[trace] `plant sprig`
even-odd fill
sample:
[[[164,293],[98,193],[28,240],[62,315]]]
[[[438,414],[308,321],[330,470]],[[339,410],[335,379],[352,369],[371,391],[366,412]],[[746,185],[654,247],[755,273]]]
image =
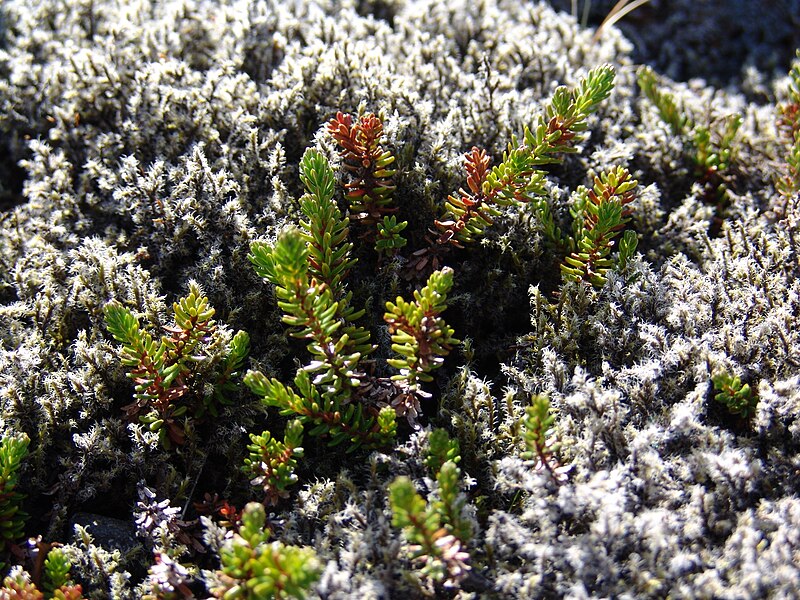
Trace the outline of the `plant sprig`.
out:
[[[471,569],[468,563],[470,556],[462,548],[461,543],[455,535],[449,534],[442,524],[441,514],[434,507],[428,506],[423,498],[417,493],[411,480],[406,477],[397,477],[389,487],[389,499],[392,511],[392,525],[403,530],[404,535],[410,544],[409,549],[412,558],[423,563],[421,573],[425,576],[451,585],[465,577]]]
[[[326,159],[317,150],[308,150],[301,164],[301,178],[307,188],[300,205],[307,220],[300,221],[301,230],[289,228],[280,235],[273,246],[260,241],[251,244],[249,258],[258,274],[274,285],[279,308],[283,311],[282,321],[290,327],[289,335],[306,340],[312,360],[296,374],[294,390],[256,370],[247,374],[244,381],[266,405],[278,408],[283,415],[297,417],[302,424],[311,426],[311,436],[328,435],[333,446],[349,440],[351,450],[363,445],[373,447],[387,444],[396,433],[395,416],[405,416],[414,427],[420,412],[420,398],[429,397],[420,383],[432,381],[430,372],[439,367],[457,340],[441,316],[446,307],[446,296],[452,285],[453,272],[449,269],[432,274],[426,287],[416,292],[414,301],[408,302],[399,296],[395,303],[387,303],[385,317],[393,337],[393,347],[400,357],[386,361],[401,371],[390,380],[368,373],[361,364],[364,357],[374,351],[368,330],[352,322],[365,313],[351,308],[352,293],[346,290],[345,276],[357,261],[349,257],[353,246],[348,240],[348,224],[333,200],[334,175]],[[388,227],[386,244],[399,243],[394,235],[406,225],[397,221],[393,215],[386,215],[383,222]]]
[[[500,209],[518,203],[525,203],[547,194],[546,173],[540,166],[561,162],[564,154],[576,152],[578,144],[585,138],[589,117],[610,94],[614,86],[615,70],[609,65],[603,65],[590,71],[575,88],[558,87],[533,129],[526,127],[520,139],[513,136],[499,164],[490,168],[491,162],[485,150],[475,147],[465,154],[464,165],[466,173],[467,188],[450,195],[445,203],[443,216],[435,221],[437,231],[430,247],[413,252],[410,270],[419,272],[430,266],[438,268],[440,255],[448,247],[461,248],[481,237],[497,216],[501,214]]]
[[[572,235],[566,243],[572,251],[561,265],[562,276],[568,281],[586,281],[597,287],[604,286],[608,272],[615,267],[622,268],[633,254],[637,246],[637,238],[634,231],[625,231],[620,242],[616,260],[611,255],[615,241],[629,221],[633,211],[630,205],[635,200],[635,190],[638,183],[625,168],[618,167],[595,178],[593,190],[581,187],[577,190],[575,203],[571,211],[574,218]]]
[[[251,444],[248,445],[249,456],[245,458],[242,470],[251,477],[251,484],[262,488],[265,494],[265,505],[275,505],[282,498],[288,497],[287,488],[298,481],[298,477],[294,472],[297,466],[297,460],[305,454],[302,446],[303,434],[303,423],[298,419],[294,419],[287,424],[283,443],[277,441],[269,431],[265,431],[260,435],[250,434]]]
[[[432,508],[439,513],[443,525],[448,532],[456,537],[463,544],[469,542],[473,534],[472,523],[463,515],[467,500],[462,491],[462,473],[458,464],[461,459],[459,445],[456,439],[451,440],[444,429],[435,429],[429,434],[427,455],[425,461],[437,481],[437,492],[438,498],[431,503]]]
[[[396,170],[392,168],[395,158],[391,151],[383,148],[383,121],[374,114],[365,115],[354,121],[351,115],[338,112],[328,124],[327,130],[339,146],[345,167],[352,177],[345,185],[346,192],[345,196],[350,208],[350,219],[363,225],[377,226],[379,232],[383,221],[385,230],[385,218],[398,210],[392,206],[392,197],[395,187],[393,180]],[[398,229],[395,233],[397,237],[394,247],[399,247],[401,237]],[[366,234],[371,240],[374,236],[375,232]]]
[[[22,509],[22,502],[25,497],[17,488],[19,483],[22,464],[28,455],[29,437],[24,433],[13,435],[4,435],[0,441],[0,538],[2,538],[2,550],[5,554],[5,551],[23,537],[25,522],[28,516]],[[5,569],[6,564],[0,560],[0,569]]]
[[[414,301],[410,302],[398,296],[394,302],[386,302],[385,322],[389,325],[389,331],[392,337],[392,350],[398,354],[398,358],[388,359],[387,363],[401,372],[391,378],[403,384],[405,392],[393,401],[393,405],[413,423],[419,412],[419,398],[430,396],[421,387],[421,382],[432,382],[431,372],[443,364],[444,358],[459,341],[453,337],[454,331],[440,315],[447,307],[446,299],[453,282],[453,269],[446,268],[431,274],[424,288],[414,291]]]
[[[254,394],[260,397],[265,405],[277,408],[283,416],[296,416],[303,423],[311,426],[309,434],[315,437],[325,435],[330,437],[329,445],[334,446],[349,441],[348,451],[352,451],[363,445],[369,447],[377,447],[384,446],[393,439],[396,433],[395,410],[389,407],[385,407],[379,411],[372,409],[366,410],[362,404],[342,401],[338,396],[322,395],[312,383],[306,370],[299,370],[294,381],[297,392],[286,386],[275,378],[269,379],[258,371],[250,371],[245,377],[245,382]]]
[[[82,598],[82,585],[77,585],[71,580],[70,575],[72,565],[64,551],[59,548],[52,548],[48,553],[43,565],[42,580],[42,588],[47,596],[56,600],[78,600]]]
[[[532,461],[537,469],[546,469],[559,481],[564,479],[564,472],[559,466],[554,455],[560,448],[560,443],[553,440],[552,428],[555,422],[555,417],[552,413],[549,398],[545,395],[534,395],[530,405],[525,407],[525,412],[522,422],[523,426],[521,435],[525,450],[519,455],[523,460]]]
[[[41,581],[24,571],[17,572],[14,576],[6,576],[0,591],[0,599],[7,600],[83,600],[82,586],[74,583],[70,577],[71,564],[64,551],[56,547],[50,547],[41,566]]]
[[[282,321],[291,327],[290,336],[308,340],[307,349],[314,359],[304,370],[315,375],[314,384],[323,387],[327,396],[348,392],[359,386],[360,382],[357,372],[358,363],[364,355],[369,354],[373,349],[369,342],[369,332],[361,328],[347,329],[340,307],[341,300],[337,301],[330,286],[311,277],[308,258],[309,252],[307,243],[297,230],[290,229],[282,233],[273,247],[259,241],[252,244],[249,258],[254,265],[257,273],[275,285],[275,293],[278,299],[278,305],[284,313]]]
[[[435,581],[450,585],[465,577],[470,570],[469,555],[463,548],[473,534],[471,522],[464,517],[465,497],[462,491],[461,471],[457,464],[461,460],[457,441],[450,440],[445,430],[437,428],[429,434],[429,445],[425,461],[437,481],[437,496],[426,502],[415,489],[412,481],[406,477],[397,477],[389,487],[389,500],[392,511],[392,525],[402,528],[404,536],[410,545],[409,549],[411,558],[423,563],[422,574]]]
[[[778,106],[778,127],[784,138],[788,143],[784,159],[786,164],[784,171],[777,180],[777,189],[782,195],[788,198],[800,191],[800,50],[797,50],[797,58],[790,71],[789,101]]]
[[[757,407],[758,399],[754,391],[750,388],[749,384],[741,382],[741,377],[723,372],[712,377],[712,382],[715,389],[718,393],[715,396],[715,400],[725,405],[731,414],[738,415],[745,419],[753,415]]]
[[[317,285],[326,285],[331,289],[333,297],[337,299],[342,298],[342,307],[349,306],[349,296],[345,295],[344,280],[349,270],[356,264],[356,260],[350,257],[353,245],[348,239],[349,229],[347,220],[343,216],[334,200],[335,186],[335,176],[326,158],[317,150],[310,148],[303,155],[300,166],[300,177],[307,191],[300,199],[301,209],[307,220],[301,220],[301,237],[306,243],[309,276],[317,281]]]
[[[238,386],[238,378],[249,350],[249,337],[244,331],[238,331],[223,349],[221,334],[213,318],[215,312],[196,284],[190,283],[188,294],[173,305],[174,323],[163,328],[167,334],[158,341],[140,325],[138,318],[127,308],[115,301],[107,304],[104,310],[106,327],[113,337],[122,344],[119,355],[121,363],[129,369],[128,376],[135,385],[134,402],[122,408],[128,416],[137,418],[152,431],[157,433],[164,448],[185,444],[185,428],[181,421],[188,418],[200,419],[207,413],[217,416],[217,406],[229,403],[228,397]]]
[[[218,572],[220,585],[212,591],[214,597],[227,600],[238,599],[249,600],[299,598],[305,598],[311,587],[319,578],[321,567],[313,548],[289,546],[277,541],[269,542],[270,534],[266,526],[266,515],[263,505],[256,503],[248,503],[243,512],[241,525],[231,538],[227,540],[219,552],[221,568]]]
[[[673,95],[661,89],[655,72],[648,66],[642,66],[637,73],[638,84],[645,95],[656,107],[662,120],[669,125],[673,134],[681,138],[694,166],[695,177],[705,190],[705,200],[722,208],[728,201],[727,190],[731,179],[730,170],[735,157],[735,147],[733,143],[742,122],[742,116],[738,114],[727,115],[716,123],[705,125],[696,123],[676,101]]]

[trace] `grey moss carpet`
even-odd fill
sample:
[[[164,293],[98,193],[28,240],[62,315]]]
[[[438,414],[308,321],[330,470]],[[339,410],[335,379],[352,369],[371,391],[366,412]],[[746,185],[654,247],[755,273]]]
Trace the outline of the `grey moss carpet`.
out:
[[[479,242],[447,257],[456,274],[447,318],[465,344],[436,373],[419,432],[402,426],[394,448],[349,453],[309,437],[290,495],[268,510],[275,540],[314,548],[323,570],[309,598],[799,598],[800,583],[800,200],[776,191],[788,146],[776,127],[776,104],[788,102],[788,75],[800,29],[798,2],[653,1],[596,40],[569,15],[570,3],[503,1],[368,0],[357,2],[5,0],[0,8],[0,433],[25,432],[32,440],[21,480],[28,535],[63,544],[86,597],[134,599],[154,591],[154,552],[169,554],[188,569],[184,579],[197,597],[210,596],[225,528],[200,524],[193,503],[216,494],[238,506],[263,497],[240,471],[250,432],[281,431],[285,421],[242,387],[216,419],[201,421],[187,446],[166,450],[146,425],[124,418],[134,390],[103,321],[103,307],[113,299],[131,307],[154,332],[168,323],[169,307],[196,281],[230,331],[247,330],[252,340],[248,366],[288,383],[306,359],[304,345],[287,338],[272,288],[257,276],[246,256],[253,240],[271,241],[299,216],[299,159],[310,145],[336,157],[323,126],[338,112],[382,114],[388,147],[397,157],[395,202],[408,225],[409,252],[422,246],[448,194],[464,186],[462,156],[473,146],[484,147],[497,163],[512,136],[534,121],[558,85],[574,85],[592,68],[607,62],[616,67],[616,87],[592,118],[582,150],[548,169],[548,205],[567,231],[571,192],[613,166],[628,167],[641,186],[632,222],[640,244],[625,273],[611,273],[602,289],[560,281],[559,262],[531,205],[507,208]],[[465,510],[475,533],[465,548],[472,571],[449,587],[422,575],[400,530],[392,526],[386,487],[399,475],[410,476],[425,497],[436,487],[422,463],[429,431],[442,426],[460,443]],[[636,86],[637,65],[648,62],[688,116],[712,130],[730,114],[741,114],[723,204],[709,201],[685,146]],[[570,469],[563,483],[519,457],[519,420],[534,394],[549,395],[562,465]],[[411,292],[400,255],[395,265],[380,272],[355,269],[353,290],[383,351],[390,343],[380,318],[386,298]],[[744,420],[716,402],[712,376],[740,376],[758,398],[753,417]],[[590,17],[595,26],[614,2],[596,2]]]

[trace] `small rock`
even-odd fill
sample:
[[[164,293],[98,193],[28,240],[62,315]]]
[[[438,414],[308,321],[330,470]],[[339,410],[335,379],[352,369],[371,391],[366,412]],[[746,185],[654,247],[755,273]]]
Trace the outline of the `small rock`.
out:
[[[70,521],[70,530],[76,525],[83,526],[92,537],[95,545],[100,546],[109,551],[119,550],[123,557],[141,548],[142,544],[137,538],[135,528],[131,523],[118,519],[90,513],[79,512],[74,515]]]

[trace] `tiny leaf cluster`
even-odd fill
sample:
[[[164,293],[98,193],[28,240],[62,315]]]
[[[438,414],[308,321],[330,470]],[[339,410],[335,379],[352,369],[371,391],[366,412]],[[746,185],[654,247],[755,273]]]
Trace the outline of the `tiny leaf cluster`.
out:
[[[314,384],[322,387],[327,396],[335,395],[359,386],[356,369],[361,357],[372,352],[368,332],[361,327],[349,324],[347,317],[353,317],[347,302],[347,296],[335,297],[333,285],[315,278],[309,264],[310,255],[308,244],[296,230],[288,230],[281,235],[273,247],[257,242],[251,245],[250,259],[255,266],[257,273],[275,285],[275,292],[279,306],[284,313],[283,322],[291,327],[290,336],[308,340],[307,348],[313,360],[304,370],[308,373],[315,373]]]
[[[52,548],[48,551],[42,566],[41,577],[41,585],[37,586],[24,571],[6,577],[0,590],[0,600],[82,600],[84,597],[82,593],[82,586],[75,584],[70,578],[70,571],[72,566],[65,553],[60,548]]]
[[[453,283],[453,269],[445,268],[430,275],[426,287],[414,292],[414,300],[410,302],[398,296],[394,303],[387,302],[384,320],[388,323],[392,341],[392,348],[399,356],[386,362],[401,372],[391,379],[401,383],[404,392],[391,402],[398,410],[399,414],[406,415],[412,422],[419,414],[419,398],[431,396],[421,388],[421,382],[429,382],[433,380],[430,373],[442,365],[445,357],[459,341],[453,337],[454,331],[440,315],[447,307],[446,300]]]
[[[3,551],[5,551],[23,537],[25,522],[27,515],[22,509],[21,504],[24,497],[17,489],[19,482],[22,462],[28,455],[29,438],[25,433],[14,435],[4,435],[0,441],[0,535],[2,535]],[[0,561],[0,569],[4,569],[6,564]]]
[[[350,441],[350,451],[362,445],[373,447],[388,444],[396,433],[395,416],[405,416],[413,424],[420,413],[419,399],[428,397],[419,384],[431,381],[430,372],[439,367],[457,340],[440,315],[446,307],[446,296],[452,285],[452,270],[432,273],[426,287],[415,293],[415,301],[407,302],[400,298],[388,304],[384,317],[393,336],[393,348],[400,356],[386,362],[400,370],[400,374],[390,378],[379,377],[364,369],[363,359],[374,352],[369,330],[356,323],[366,312],[352,307],[352,292],[347,288],[346,277],[357,261],[351,257],[353,245],[348,239],[350,219],[345,217],[334,201],[335,176],[326,158],[318,150],[308,149],[301,162],[301,179],[307,189],[299,204],[304,216],[298,229],[290,228],[284,231],[273,245],[254,241],[249,257],[257,274],[273,284],[283,322],[290,327],[289,335],[306,341],[311,361],[297,372],[293,389],[259,371],[251,371],[245,377],[245,383],[268,406],[278,408],[281,414],[295,417],[304,425],[309,425],[311,436],[328,436],[331,446]],[[353,123],[341,113],[337,119],[340,140],[350,139],[345,146],[350,154],[371,148],[369,155],[379,162],[388,159],[376,144],[382,127],[376,117],[360,122],[370,132],[346,130]],[[375,200],[375,211],[388,209],[385,194],[378,203],[376,195],[383,186],[377,186],[372,192],[356,196]],[[396,225],[393,215],[386,217]]]
[[[425,462],[437,480],[437,496],[426,502],[416,490],[412,481],[406,477],[397,477],[389,487],[389,501],[392,512],[392,525],[402,528],[404,536],[410,545],[409,550],[411,558],[423,564],[421,572],[424,576],[450,587],[465,577],[470,570],[469,555],[463,548],[473,535],[472,523],[463,515],[466,499],[462,492],[461,471],[457,463],[461,460],[457,441],[450,439],[444,430],[438,429],[430,432],[428,453]]]
[[[518,203],[526,203],[537,197],[546,196],[546,172],[540,168],[544,165],[561,162],[564,154],[577,152],[577,146],[583,139],[588,128],[588,118],[610,94],[614,83],[615,71],[609,64],[593,69],[573,90],[563,85],[557,89],[533,129],[526,127],[521,138],[513,135],[500,163],[490,168],[491,161],[485,150],[474,147],[465,155],[464,167],[466,172],[467,190],[462,189],[448,197],[443,217],[435,221],[437,234],[430,247],[415,251],[411,265],[414,270],[421,270],[430,265],[437,268],[441,254],[446,247],[461,248],[481,237],[503,208]]]
[[[390,255],[407,244],[407,240],[400,234],[407,227],[407,221],[398,222],[396,217],[391,214],[398,210],[392,206],[392,196],[396,187],[392,180],[397,170],[390,168],[396,160],[392,152],[382,147],[383,125],[381,118],[373,114],[364,115],[355,121],[351,115],[339,112],[328,124],[327,129],[340,148],[345,168],[351,176],[351,180],[345,184],[345,198],[349,203],[349,219],[366,226],[374,226],[375,230],[365,233],[369,239],[375,238],[375,248],[378,253]]]
[[[533,461],[537,469],[542,468],[546,469],[559,480],[563,476],[554,457],[555,453],[559,450],[560,444],[553,440],[552,429],[555,422],[555,416],[551,411],[549,398],[545,395],[537,395],[532,398],[530,405],[525,407],[525,413],[522,420],[523,427],[521,431],[521,436],[525,449],[519,456],[524,460]]]
[[[288,422],[283,443],[276,440],[269,431],[265,431],[260,435],[250,434],[251,443],[248,447],[249,455],[244,462],[243,471],[251,477],[251,485],[260,486],[265,492],[265,504],[275,505],[280,498],[288,497],[287,487],[297,482],[298,478],[294,473],[297,463],[297,459],[302,457],[304,453],[302,446],[303,434],[303,424],[298,418]]]
[[[777,184],[778,191],[786,197],[790,197],[800,191],[800,50],[797,50],[797,60],[793,65],[789,73],[791,82],[789,88],[789,101],[778,106],[778,127],[788,143],[788,147],[785,156],[786,167],[784,172],[779,178]]]
[[[221,568],[218,574],[220,585],[213,590],[214,597],[226,600],[252,600],[294,598],[303,598],[320,575],[320,564],[312,548],[283,545],[280,541],[269,542],[270,534],[266,526],[266,517],[264,506],[258,503],[248,503],[242,514],[242,522],[238,530],[219,550]]]
[[[307,372],[301,369],[297,373],[294,381],[296,392],[275,378],[269,379],[259,371],[250,371],[245,377],[245,382],[254,394],[260,397],[266,406],[278,408],[281,415],[296,416],[302,423],[312,425],[309,434],[314,437],[326,435],[329,439],[329,445],[334,446],[350,441],[349,452],[363,445],[370,447],[384,446],[394,438],[396,431],[396,412],[390,407],[366,411],[363,404],[346,402],[338,397],[322,396],[317,388],[311,381]]]
[[[249,335],[241,330],[226,344],[213,318],[215,311],[195,283],[191,284],[187,295],[173,305],[174,323],[164,328],[167,334],[156,340],[151,333],[144,329],[132,311],[115,301],[105,306],[105,320],[107,329],[116,340],[121,343],[120,360],[129,369],[128,376],[135,384],[134,402],[122,408],[129,417],[136,417],[152,431],[157,432],[163,447],[170,448],[172,444],[183,445],[186,440],[186,422],[191,418],[200,419],[206,415],[217,416],[219,406],[228,403],[227,395],[238,387],[237,380],[249,350]]]
[[[565,281],[586,281],[597,287],[601,287],[605,284],[607,272],[615,268],[623,268],[636,249],[638,241],[635,232],[631,230],[625,231],[620,241],[616,259],[611,256],[615,241],[629,221],[633,211],[629,204],[634,201],[637,182],[626,169],[619,167],[596,177],[591,190],[581,186],[576,193],[577,198],[571,210],[573,217],[573,234],[566,242],[571,251],[560,266]]]
[[[715,400],[725,405],[731,414],[739,415],[743,418],[748,418],[754,414],[758,401],[756,394],[747,383],[743,383],[740,377],[724,372],[712,377],[712,382],[715,389],[718,393],[715,394]]]

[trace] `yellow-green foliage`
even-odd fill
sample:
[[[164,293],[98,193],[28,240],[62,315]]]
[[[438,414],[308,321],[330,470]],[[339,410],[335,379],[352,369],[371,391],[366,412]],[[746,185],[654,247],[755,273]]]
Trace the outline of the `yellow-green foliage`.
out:
[[[346,289],[345,277],[357,262],[350,257],[352,245],[348,240],[348,223],[334,201],[334,175],[326,159],[317,150],[307,150],[301,164],[301,178],[307,190],[300,203],[305,219],[300,222],[301,230],[289,228],[280,235],[274,245],[254,241],[249,257],[258,275],[274,285],[283,322],[291,327],[289,335],[306,341],[312,361],[296,373],[294,390],[256,370],[248,373],[244,381],[266,405],[278,408],[283,415],[297,417],[301,423],[311,425],[310,436],[327,435],[332,445],[350,441],[350,450],[362,445],[373,446],[385,445],[392,439],[396,430],[395,416],[406,416],[413,425],[420,412],[420,398],[429,397],[420,384],[432,380],[431,372],[442,365],[443,359],[458,342],[441,316],[446,307],[446,296],[452,286],[453,272],[447,269],[433,273],[424,289],[414,292],[414,301],[408,302],[399,297],[394,303],[388,302],[384,319],[388,324],[397,357],[386,361],[401,372],[388,380],[367,371],[361,364],[364,357],[374,351],[369,331],[354,322],[366,312],[351,307],[352,293]],[[384,219],[390,237],[406,226],[388,214]],[[386,209],[388,196],[382,196],[382,201],[375,204],[377,212]]]
[[[273,247],[258,242],[251,245],[250,257],[258,274],[274,284],[279,307],[285,313],[281,320],[292,328],[290,336],[308,340],[307,348],[314,361],[304,370],[315,375],[314,384],[322,387],[327,396],[339,394],[359,385],[356,369],[362,356],[373,351],[369,341],[369,333],[360,326],[349,332],[342,314],[348,312],[340,307],[346,298],[335,298],[332,286],[316,279],[310,271],[308,243],[297,230],[288,230],[281,235]]]
[[[351,451],[362,445],[372,447],[385,445],[394,438],[396,431],[395,410],[389,407],[382,408],[375,417],[365,413],[363,405],[359,403],[343,402],[338,396],[322,395],[311,381],[307,372],[301,369],[297,373],[294,381],[298,394],[275,378],[269,379],[258,371],[249,371],[245,377],[244,381],[254,394],[258,395],[266,406],[278,408],[282,415],[298,417],[302,423],[312,425],[309,435],[316,436],[328,435],[330,439],[329,445],[337,445],[349,440]]]
[[[501,162],[490,169],[490,160],[483,149],[474,148],[464,156],[468,190],[461,189],[458,193],[449,196],[443,217],[435,223],[439,231],[437,243],[460,247],[478,238],[500,213],[498,208],[521,202],[525,202],[547,194],[545,183],[546,174],[539,166],[561,162],[563,153],[577,152],[577,145],[584,137],[588,118],[610,94],[614,84],[615,71],[609,64],[591,70],[575,89],[559,86],[533,129],[525,128],[521,140],[514,135]]]
[[[729,178],[728,172],[735,154],[734,139],[742,123],[742,116],[738,114],[727,115],[719,122],[707,125],[696,123],[677,103],[671,94],[659,88],[658,78],[650,66],[642,66],[638,72],[638,83],[645,95],[656,107],[662,120],[669,125],[673,134],[681,138],[694,164],[694,174],[698,181],[704,186],[707,199],[715,203],[723,203],[727,201],[727,182]]]
[[[6,577],[0,590],[0,599],[5,600],[83,600],[82,587],[73,583],[69,577],[71,565],[64,552],[58,548],[53,548],[47,554],[41,574],[41,590],[31,580],[29,574],[23,571],[12,577]]]
[[[778,191],[785,196],[789,197],[800,191],[800,49],[797,53],[798,60],[794,64],[789,73],[791,81],[789,89],[789,100],[778,107],[778,125],[781,132],[788,143],[787,150],[785,156],[786,170],[778,180],[777,185]]]
[[[27,435],[23,433],[16,435],[5,435],[0,442],[0,536],[2,536],[3,550],[23,537],[25,522],[27,514],[22,511],[21,504],[24,497],[17,489],[22,461],[28,456],[28,446],[30,441]],[[0,568],[5,568],[5,563],[0,563]]]
[[[303,423],[298,419],[294,419],[287,424],[283,443],[277,441],[269,431],[265,431],[260,435],[250,434],[251,443],[248,447],[249,457],[245,458],[243,469],[251,478],[251,484],[262,487],[266,495],[264,500],[268,504],[276,504],[279,498],[288,497],[287,487],[297,482],[298,479],[294,472],[297,465],[297,459],[303,456],[304,451],[302,447],[303,431]]]
[[[423,563],[421,574],[438,582],[452,582],[462,579],[470,569],[469,554],[462,548],[472,535],[472,525],[463,513],[466,499],[461,490],[461,471],[457,464],[460,460],[458,444],[455,440],[451,441],[444,430],[439,429],[430,432],[428,453],[425,461],[437,481],[437,497],[426,502],[415,489],[412,481],[406,477],[397,477],[389,487],[389,500],[392,511],[392,525],[402,528],[404,536],[409,543],[410,558]]]
[[[400,357],[387,360],[388,364],[400,370],[400,374],[392,378],[407,383],[409,390],[418,391],[420,382],[433,381],[430,372],[440,367],[444,363],[444,358],[459,341],[453,337],[454,330],[448,326],[440,315],[447,307],[446,301],[453,282],[453,269],[445,268],[430,275],[425,287],[418,291],[414,291],[414,301],[410,302],[398,296],[394,303],[386,301],[386,311],[384,318],[392,335],[392,348]]]
[[[520,455],[522,459],[535,461],[537,467],[545,468],[554,473],[556,463],[553,454],[558,451],[560,445],[552,439],[551,429],[555,421],[555,417],[551,412],[549,398],[544,395],[537,395],[532,398],[531,405],[525,407],[525,414],[522,421],[523,427],[521,434],[525,449]]]
[[[265,526],[266,517],[263,505],[250,502],[243,511],[241,527],[219,550],[221,569],[218,573],[220,586],[213,590],[214,597],[229,600],[256,600],[304,598],[308,590],[319,577],[320,564],[313,549],[285,545],[278,541],[269,542],[270,532]]]
[[[733,414],[739,415],[745,419],[754,414],[758,402],[758,398],[748,384],[742,382],[739,376],[733,376],[727,373],[721,373],[711,378],[715,389],[719,392],[715,396],[715,400],[727,406],[728,410]]]

